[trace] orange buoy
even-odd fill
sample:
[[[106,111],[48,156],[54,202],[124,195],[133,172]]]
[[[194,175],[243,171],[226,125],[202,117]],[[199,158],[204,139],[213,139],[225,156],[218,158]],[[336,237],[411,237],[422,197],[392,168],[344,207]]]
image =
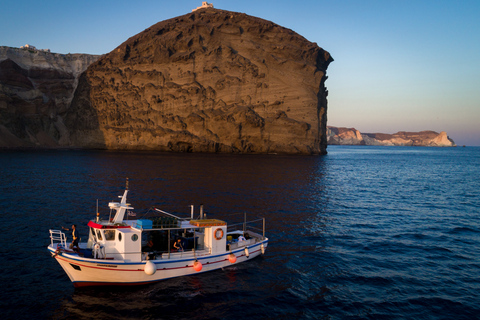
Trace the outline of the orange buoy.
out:
[[[197,271],[201,271],[203,266],[202,265],[198,260],[196,260],[193,265],[194,270]]]
[[[237,258],[232,252],[229,256],[229,260],[232,264],[236,262]]]

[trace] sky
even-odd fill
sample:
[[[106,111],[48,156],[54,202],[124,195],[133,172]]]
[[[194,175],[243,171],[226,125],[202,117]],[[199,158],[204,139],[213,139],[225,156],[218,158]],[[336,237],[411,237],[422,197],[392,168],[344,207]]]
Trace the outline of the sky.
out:
[[[283,0],[239,1],[211,0],[215,8],[244,13],[271,21],[296,32],[329,52],[334,59],[327,70],[328,108],[328,125],[340,127],[353,127],[364,133],[394,133],[400,131],[446,131],[457,145],[480,146],[480,0],[451,1],[447,0],[329,0],[287,1]],[[76,53],[103,54],[111,51],[129,38],[160,21],[186,14],[201,4],[201,0],[141,1],[106,0],[58,1],[2,0],[0,15],[0,46],[18,47],[29,44],[58,53]]]

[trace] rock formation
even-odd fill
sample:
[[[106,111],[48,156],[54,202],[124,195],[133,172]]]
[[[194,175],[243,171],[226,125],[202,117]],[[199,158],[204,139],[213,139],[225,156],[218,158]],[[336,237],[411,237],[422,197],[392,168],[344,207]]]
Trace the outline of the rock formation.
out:
[[[338,127],[340,128],[328,126],[327,129],[327,141],[329,145],[364,145],[365,143],[363,139],[362,135],[359,131],[354,128],[348,128]]]
[[[439,133],[432,131],[410,132],[398,132],[394,134],[376,133],[361,133],[354,128],[333,127],[328,126],[327,130],[328,142],[329,145],[370,145],[393,146],[428,146],[447,147],[456,146],[453,140],[448,137],[446,132],[443,131]]]
[[[80,78],[75,97],[66,115],[65,123],[70,132],[70,139],[63,144],[91,148],[126,149],[148,149],[170,151],[199,152],[282,153],[318,154],[326,152],[326,128],[327,92],[324,85],[328,65],[333,60],[327,52],[290,30],[265,20],[239,13],[209,8],[202,8],[191,13],[161,22],[130,38],[113,51],[92,64]]]
[[[0,47],[0,147],[57,147],[61,144],[68,144],[68,130],[64,123],[64,118],[73,98],[80,74],[93,62],[97,60],[99,56],[79,54],[70,54],[64,55],[45,52],[24,50],[16,48]]]

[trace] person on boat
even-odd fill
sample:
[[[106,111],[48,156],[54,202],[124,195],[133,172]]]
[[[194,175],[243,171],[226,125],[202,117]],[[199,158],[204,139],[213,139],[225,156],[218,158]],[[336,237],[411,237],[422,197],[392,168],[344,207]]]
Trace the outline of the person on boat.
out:
[[[78,245],[79,239],[78,232],[76,228],[76,224],[72,225],[72,235],[73,239],[71,245],[70,243],[70,248],[73,249],[77,249],[78,251],[79,247]],[[62,225],[62,229],[68,231],[70,231],[70,229],[66,228],[65,229]]]
[[[184,251],[183,248],[180,237],[176,242],[175,241],[173,246],[175,250],[176,248],[176,251]]]

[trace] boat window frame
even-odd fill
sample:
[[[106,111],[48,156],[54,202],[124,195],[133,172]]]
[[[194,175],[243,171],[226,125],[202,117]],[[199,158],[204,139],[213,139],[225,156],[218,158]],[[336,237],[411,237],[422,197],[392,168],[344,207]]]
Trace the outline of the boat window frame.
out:
[[[95,229],[92,227],[90,227],[90,234],[93,241],[93,242],[97,242],[97,239]]]
[[[107,230],[103,230],[106,242],[107,241],[115,241],[116,237],[116,230],[114,229],[105,229]]]

